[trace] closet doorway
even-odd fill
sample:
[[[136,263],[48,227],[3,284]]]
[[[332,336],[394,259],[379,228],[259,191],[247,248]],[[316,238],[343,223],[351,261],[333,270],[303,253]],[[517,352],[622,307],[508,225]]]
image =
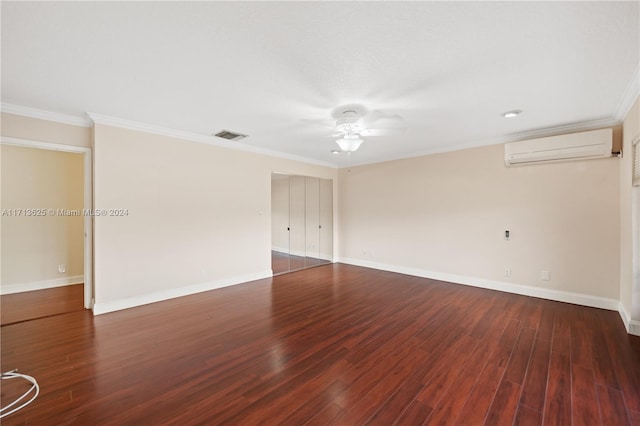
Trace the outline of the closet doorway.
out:
[[[332,262],[333,252],[333,180],[273,172],[271,181],[272,245],[271,253],[272,257],[272,272],[276,275]]]

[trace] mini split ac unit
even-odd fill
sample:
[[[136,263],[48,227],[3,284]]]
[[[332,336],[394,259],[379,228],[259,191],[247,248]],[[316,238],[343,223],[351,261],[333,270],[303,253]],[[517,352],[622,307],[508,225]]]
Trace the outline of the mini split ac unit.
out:
[[[607,158],[612,156],[612,128],[592,131],[514,142],[505,144],[505,165],[510,166],[522,164],[577,160],[601,158]]]

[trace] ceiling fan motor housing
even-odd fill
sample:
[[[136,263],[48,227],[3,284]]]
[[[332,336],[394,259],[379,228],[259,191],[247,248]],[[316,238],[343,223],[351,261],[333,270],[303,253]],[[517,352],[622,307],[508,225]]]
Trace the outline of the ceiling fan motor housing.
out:
[[[365,129],[361,122],[361,119],[357,116],[349,116],[341,118],[336,121],[336,130],[343,133],[348,134],[357,134]]]

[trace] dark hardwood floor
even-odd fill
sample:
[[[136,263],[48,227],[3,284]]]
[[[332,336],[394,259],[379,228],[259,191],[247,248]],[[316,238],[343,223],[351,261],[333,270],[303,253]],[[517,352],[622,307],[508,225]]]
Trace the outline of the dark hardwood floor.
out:
[[[640,424],[640,338],[627,335],[618,313],[338,264],[308,269],[263,280],[95,317],[88,312],[75,312],[1,327],[2,372],[15,368],[38,379],[42,394],[27,408],[2,420],[4,424],[154,424],[321,425],[518,424],[621,425]],[[14,385],[1,387],[3,406],[20,390]]]
[[[28,320],[71,312],[84,310],[84,284],[75,284],[66,286],[40,290],[18,293],[0,296],[0,305],[1,309],[0,318],[0,324],[5,325]]]

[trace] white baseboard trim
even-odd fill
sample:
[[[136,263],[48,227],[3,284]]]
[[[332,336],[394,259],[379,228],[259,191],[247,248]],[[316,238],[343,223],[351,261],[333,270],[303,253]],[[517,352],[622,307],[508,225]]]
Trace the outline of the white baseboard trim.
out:
[[[93,311],[94,315],[98,315],[139,306],[203,292],[266,278],[272,277],[272,270],[262,272],[196,284],[184,287],[169,289],[113,301],[105,302],[96,301],[93,307]]]
[[[551,300],[598,308],[616,311],[619,309],[619,301],[613,299],[605,298],[583,294],[530,286],[466,276],[431,271],[415,268],[384,264],[364,260],[349,258],[339,258],[337,262],[415,276],[471,286]]]
[[[5,295],[30,291],[46,289],[60,287],[75,284],[84,283],[84,275],[78,275],[76,276],[70,276],[47,280],[12,284],[4,284],[0,285],[0,295]]]
[[[624,308],[624,306],[620,302],[618,309],[621,318],[626,329],[627,333],[638,336],[640,336],[640,321],[630,320],[630,316]]]

